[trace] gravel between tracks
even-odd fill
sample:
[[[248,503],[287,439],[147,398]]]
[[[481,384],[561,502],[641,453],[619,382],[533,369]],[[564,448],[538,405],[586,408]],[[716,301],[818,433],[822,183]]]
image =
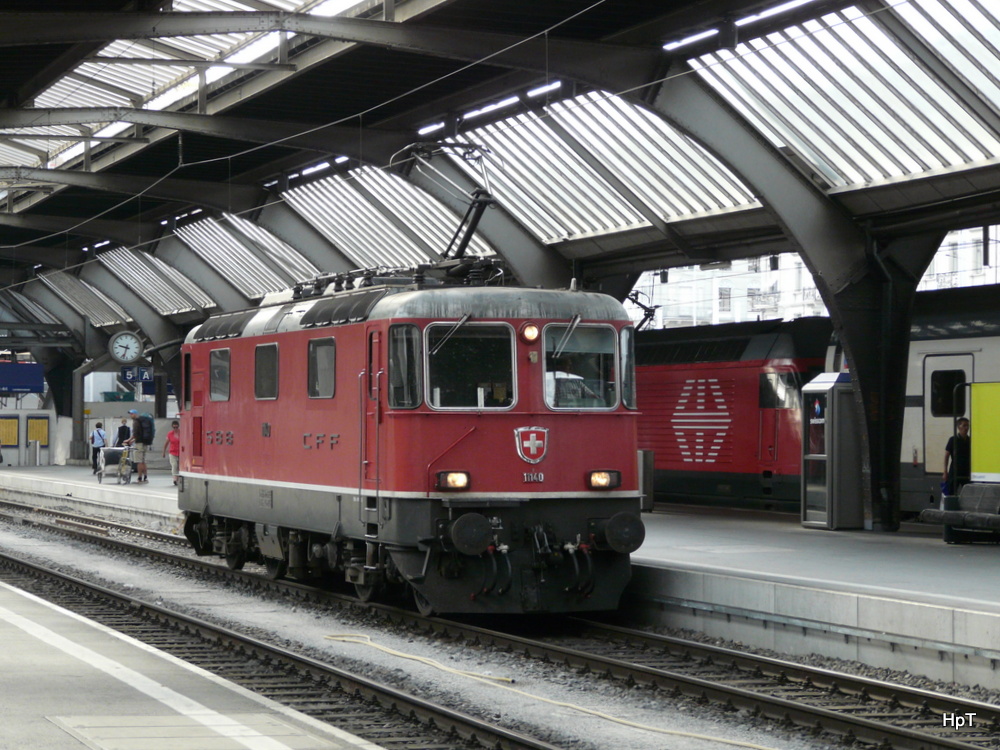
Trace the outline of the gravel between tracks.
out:
[[[817,750],[830,747],[832,742],[814,740],[803,731],[638,688],[491,649],[470,649],[461,644],[386,628],[369,616],[263,598],[207,581],[33,529],[0,523],[0,548],[72,574],[107,585],[129,587],[137,598],[153,601],[283,645],[307,649],[312,656],[388,684],[545,739],[561,747],[583,750],[614,747],[618,750],[716,750],[740,743],[778,750]],[[660,729],[728,740],[728,742],[665,734],[629,726],[529,697],[359,644],[328,640],[333,634],[357,634],[398,652],[436,661],[450,669],[515,680],[509,687],[551,701],[577,705],[627,721]],[[944,686],[909,675],[887,675],[885,671],[814,656],[799,661],[906,683],[933,690],[956,692],[955,685]],[[997,694],[971,688],[963,691],[968,697],[995,703],[1000,698]]]

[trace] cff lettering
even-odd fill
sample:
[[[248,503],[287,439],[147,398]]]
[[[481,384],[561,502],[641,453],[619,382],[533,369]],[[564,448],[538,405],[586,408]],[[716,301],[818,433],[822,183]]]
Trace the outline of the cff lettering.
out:
[[[963,714],[953,713],[945,713],[942,715],[944,727],[964,728],[973,726],[976,713],[972,712]]]

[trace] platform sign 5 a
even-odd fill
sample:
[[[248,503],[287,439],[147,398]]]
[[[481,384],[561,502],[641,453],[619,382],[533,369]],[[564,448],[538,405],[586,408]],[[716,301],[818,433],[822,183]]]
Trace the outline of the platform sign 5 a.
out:
[[[987,482],[1000,483],[1000,383],[972,383],[971,388],[971,479],[975,482]]]
[[[122,381],[133,383],[153,383],[154,369],[151,367],[123,366],[120,369]]]

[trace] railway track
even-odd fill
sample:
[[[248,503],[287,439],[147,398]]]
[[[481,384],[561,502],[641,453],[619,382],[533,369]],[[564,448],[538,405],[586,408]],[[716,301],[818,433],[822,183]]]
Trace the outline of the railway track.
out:
[[[465,750],[474,746],[514,750],[558,750],[556,746],[449,709],[291,651],[173,611],[49,569],[0,554],[0,579],[184,660],[282,704],[382,746],[434,750]]]
[[[386,605],[358,604],[384,617],[388,624],[404,624],[412,634],[414,628],[469,643],[489,645],[615,679],[809,728],[816,733],[885,748],[991,750],[1000,748],[1000,707],[879,681],[591,621],[565,617],[549,627],[549,635],[525,637],[438,618],[423,618],[417,613]],[[287,581],[276,582],[199,559],[155,552],[158,558],[228,578],[237,578],[296,598],[352,606],[350,597]],[[99,536],[90,540],[138,554],[149,552],[128,543]],[[62,533],[88,536],[88,531],[64,526]]]

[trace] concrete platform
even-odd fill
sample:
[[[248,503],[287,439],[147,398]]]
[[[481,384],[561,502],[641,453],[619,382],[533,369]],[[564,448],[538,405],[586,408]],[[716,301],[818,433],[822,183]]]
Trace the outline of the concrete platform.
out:
[[[98,750],[186,750],[195,747],[205,750],[380,750],[375,745],[279,705],[123,635],[0,583],[0,696],[0,724],[3,728],[0,746],[38,750],[70,750],[77,747]]]
[[[642,515],[648,529],[645,544],[633,555],[634,569],[625,604],[631,619],[694,630],[788,654],[816,653],[914,673],[946,681],[1000,689],[1000,545],[944,545],[939,526],[906,525],[899,533],[887,534],[859,531],[829,531],[803,528],[795,516],[678,506]]]
[[[64,508],[145,521],[153,520],[169,524],[175,523],[179,515],[177,504],[177,492],[169,472],[150,470],[148,483],[117,484],[106,476],[101,484],[88,466],[0,467],[0,499],[36,504],[42,507]]]

